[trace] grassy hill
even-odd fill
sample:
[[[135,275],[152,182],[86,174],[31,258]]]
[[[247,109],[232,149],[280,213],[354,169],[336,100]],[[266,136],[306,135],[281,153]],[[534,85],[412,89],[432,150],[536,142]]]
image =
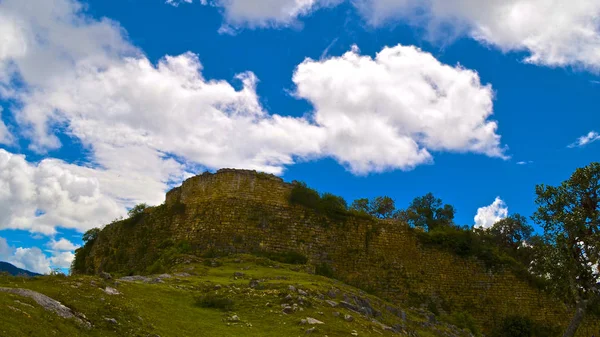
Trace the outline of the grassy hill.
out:
[[[0,276],[0,336],[212,336],[303,336],[308,335],[323,336],[471,336],[471,332],[436,320],[435,316],[422,309],[400,308],[338,281],[309,273],[306,265],[289,265],[250,255],[232,255],[224,258],[203,258],[184,256],[164,275],[118,277],[114,275],[103,274],[99,276],[78,275],[74,276],[55,275],[30,278]],[[31,293],[21,294],[13,293],[16,288],[31,290],[51,298],[37,301]],[[447,321],[453,321],[466,328],[472,323],[467,317],[448,317]],[[53,308],[52,299],[61,302]]]

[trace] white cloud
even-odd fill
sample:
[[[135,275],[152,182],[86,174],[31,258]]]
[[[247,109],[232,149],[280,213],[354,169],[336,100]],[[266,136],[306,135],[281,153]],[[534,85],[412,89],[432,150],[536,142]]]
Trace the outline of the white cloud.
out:
[[[293,79],[297,87],[297,95],[310,101],[315,108],[314,121],[326,130],[325,151],[347,165],[355,173],[361,174],[394,169],[410,169],[433,159],[428,150],[481,153],[493,157],[505,157],[500,144],[500,136],[496,135],[497,123],[487,119],[493,114],[493,92],[490,85],[482,85],[476,72],[458,66],[454,67],[442,64],[431,55],[416,48],[398,45],[390,48],[385,48],[374,58],[359,55],[357,46],[342,56],[319,61],[307,59],[296,70]]]
[[[492,45],[504,51],[525,51],[529,53],[526,62],[548,66],[581,66],[600,72],[600,2],[595,0],[493,0],[489,1],[469,0],[355,0],[356,5],[374,26],[393,21],[406,20],[420,26],[426,26],[432,35],[447,34],[450,27],[454,35],[466,34],[482,43]]]
[[[504,201],[498,196],[491,205],[482,207],[477,210],[477,213],[474,218],[475,223],[474,227],[477,228],[489,229],[497,222],[507,217],[508,215],[508,209]]]
[[[54,239],[50,240],[47,245],[49,248],[55,251],[62,251],[60,252],[68,251],[72,251],[80,247],[80,246],[74,244],[70,241],[64,238],[62,238],[57,241]]]
[[[517,165],[528,165],[533,163],[533,161],[521,161],[517,162]]]
[[[71,264],[76,256],[71,252],[66,251],[68,252],[56,252],[49,260],[53,267],[58,268],[66,269],[70,268]]]
[[[18,229],[47,234],[54,234],[57,226],[76,229],[82,231],[101,225],[123,214],[126,206],[117,204],[114,198],[102,192],[97,175],[101,176],[103,172],[70,165],[60,161],[51,159],[44,160],[36,165],[27,162],[24,156],[12,154],[0,148],[0,229]],[[118,184],[119,178],[112,183]]]
[[[582,66],[595,71],[600,71],[600,2],[596,0],[493,0],[487,1],[471,0],[346,0],[353,3],[371,25],[379,26],[387,23],[406,22],[426,28],[433,39],[452,38],[462,35],[467,35],[484,44],[494,46],[504,51],[525,51],[529,53],[525,61],[535,64],[550,66]],[[345,0],[269,0],[258,1],[236,0],[215,0],[203,2],[207,5],[219,6],[224,9],[225,21],[235,26],[263,27],[286,26],[296,23],[298,18],[309,14],[320,8],[340,4]],[[174,5],[192,0],[169,0],[166,2]]]
[[[19,268],[43,274],[51,272],[50,261],[42,251],[38,248],[17,248],[9,246],[5,238],[0,237],[0,261],[5,261]]]
[[[600,134],[594,131],[590,131],[589,133],[585,135],[578,138],[577,141],[567,146],[570,148],[579,147],[581,147],[587,145],[596,141],[600,140]]]
[[[191,53],[165,57],[154,65],[124,38],[124,34],[117,23],[107,20],[96,21],[82,14],[80,4],[70,0],[30,0],[26,6],[21,0],[4,0],[0,5],[0,61],[0,97],[18,102],[12,112],[20,128],[20,135],[29,138],[32,149],[41,153],[61,147],[57,132],[67,132],[91,152],[90,167],[69,164],[51,158],[36,164],[27,162],[24,157],[0,150],[0,228],[14,228],[54,235],[56,226],[84,230],[107,222],[124,213],[125,207],[140,202],[160,204],[169,183],[181,181],[196,167],[215,169],[225,167],[245,168],[280,174],[286,166],[302,160],[332,156],[355,172],[361,174],[393,169],[409,169],[432,160],[431,151],[473,152],[504,158],[496,123],[488,120],[493,111],[493,93],[490,85],[482,85],[476,73],[458,66],[443,65],[432,56],[412,47],[397,46],[383,49],[374,60],[353,50],[340,57],[319,61],[305,60],[293,74],[298,96],[308,100],[316,107],[313,114],[300,119],[265,112],[256,93],[257,78],[250,71],[236,76],[242,85],[238,90],[225,80],[205,80],[199,57]],[[314,2],[295,2],[304,6]],[[19,77],[18,86],[12,80]]]
[[[0,237],[0,260],[3,260],[12,253],[11,247],[8,244],[5,238]]]
[[[219,7],[223,9],[225,18],[228,25],[224,25],[224,27],[231,25],[235,27],[248,27],[252,28],[261,27],[277,27],[295,25],[299,17],[305,16],[321,8],[335,6],[345,0],[264,0],[258,1],[236,0],[204,0],[199,3],[206,5]],[[167,0],[167,3],[176,6],[183,2],[191,3],[191,0]]]
[[[50,256],[46,255],[42,250],[36,247],[29,248],[15,247],[10,246],[4,238],[0,237],[0,261],[5,261],[19,268],[42,274],[49,274],[53,268],[58,268],[65,269],[69,268],[74,258],[73,252],[69,251],[52,251]],[[57,246],[57,250],[68,250],[65,248],[78,248],[66,240],[62,239],[58,241],[50,241],[48,245],[53,246]],[[58,246],[53,244],[58,242]]]
[[[13,139],[12,135],[5,124],[2,120],[1,117],[2,117],[3,109],[4,108],[0,107],[0,144],[8,144],[12,143]]]
[[[165,3],[173,6],[176,7],[183,3],[191,4],[192,2],[192,0],[166,0]],[[207,0],[201,0],[200,2],[203,4],[207,4],[206,1]]]

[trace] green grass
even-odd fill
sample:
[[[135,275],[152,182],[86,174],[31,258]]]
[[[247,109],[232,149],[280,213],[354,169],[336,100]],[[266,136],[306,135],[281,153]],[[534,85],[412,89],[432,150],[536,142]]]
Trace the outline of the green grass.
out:
[[[174,276],[161,283],[126,282],[113,279],[108,281],[93,276],[47,276],[28,279],[0,276],[0,287],[26,288],[42,293],[85,315],[94,327],[89,331],[71,319],[64,319],[43,309],[30,299],[0,292],[0,336],[150,336],[159,335],[163,337],[174,336],[303,336],[310,326],[298,324],[302,318],[312,317],[326,323],[312,333],[317,336],[350,336],[354,330],[361,336],[393,336],[397,334],[383,330],[369,318],[339,307],[333,308],[323,300],[329,298],[326,294],[332,288],[339,289],[338,302],[342,300],[341,294],[354,295],[369,299],[375,309],[383,312],[383,316],[376,319],[387,325],[399,324],[402,320],[386,311],[385,306],[390,304],[332,279],[306,273],[296,265],[289,265],[249,255],[240,255],[217,259],[222,264],[213,268],[200,263],[176,265],[171,272]],[[442,336],[447,327],[440,325],[436,329],[422,327],[420,323],[424,319],[417,313],[407,310],[407,328],[424,336]],[[283,313],[281,303],[298,302],[299,293],[289,290],[290,285],[308,292],[301,310],[288,315]],[[108,295],[102,290],[107,286],[116,288],[122,295]],[[343,319],[343,314],[351,314],[355,319],[352,323]],[[259,280],[261,287],[249,287],[250,280]],[[178,277],[173,274],[184,272],[191,276]],[[232,315],[237,315],[240,321],[230,321]],[[288,294],[293,296],[293,301],[285,300]],[[118,324],[111,323],[107,318],[114,318]],[[334,315],[336,311],[341,313],[341,318]]]

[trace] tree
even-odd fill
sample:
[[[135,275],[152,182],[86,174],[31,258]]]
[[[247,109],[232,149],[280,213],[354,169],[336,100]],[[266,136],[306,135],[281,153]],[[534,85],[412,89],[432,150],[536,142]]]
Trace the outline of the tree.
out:
[[[89,242],[93,242],[97,237],[101,230],[98,228],[93,228],[85,232],[82,238],[82,241],[87,244]]]
[[[429,193],[424,196],[415,198],[411,203],[407,209],[398,213],[397,217],[402,220],[408,222],[411,226],[425,228],[429,231],[442,227],[452,225],[455,212],[454,207],[448,204],[442,205],[442,200],[434,197],[433,193]]]
[[[533,227],[527,223],[527,219],[525,217],[518,214],[514,214],[497,222],[488,230],[489,234],[493,237],[497,244],[502,247],[508,249],[517,250],[522,244],[530,239],[533,232]]]
[[[394,200],[390,197],[386,196],[380,196],[371,200],[364,198],[358,199],[353,202],[350,209],[360,213],[368,214],[375,217],[382,219],[387,219],[392,217],[394,213],[395,209],[395,204]]]
[[[358,199],[354,200],[350,207],[351,210],[361,213],[367,214],[371,214],[370,207],[370,202],[368,198],[360,198],[362,199]]]
[[[376,216],[376,217],[384,219],[391,218],[394,213],[395,209],[395,203],[393,199],[387,196],[381,196],[377,197],[371,201],[371,209],[372,215]]]
[[[131,209],[128,212],[129,217],[132,218],[136,217],[144,213],[144,210],[148,208],[148,205],[144,203],[142,203],[135,206]]]
[[[533,218],[535,222],[544,228],[544,241],[547,243],[535,262],[534,266],[539,275],[548,275],[551,281],[552,289],[567,300],[576,303],[576,311],[563,337],[573,337],[588,310],[590,302],[597,301],[599,295],[600,275],[598,268],[600,253],[600,163],[593,163],[585,167],[577,169],[570,178],[557,187],[542,185],[536,186],[536,203],[539,207]]]

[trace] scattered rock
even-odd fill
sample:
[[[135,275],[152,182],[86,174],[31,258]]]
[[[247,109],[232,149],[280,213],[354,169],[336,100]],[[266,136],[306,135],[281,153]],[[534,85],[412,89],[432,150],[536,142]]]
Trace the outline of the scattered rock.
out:
[[[334,301],[330,300],[326,300],[325,302],[330,305],[330,306],[335,308],[336,307],[338,306],[338,303]]]
[[[341,313],[336,311],[337,312],[333,312],[333,315],[336,317],[340,317],[341,315]]]
[[[288,294],[285,298],[286,301],[289,301],[293,300],[293,296],[290,294]]]
[[[168,279],[172,278],[172,275],[168,274],[160,274],[162,275],[158,275],[157,278],[162,279]]]
[[[227,319],[230,322],[239,322],[240,320],[239,316],[235,315],[232,316]]]
[[[112,275],[106,272],[100,272],[99,275],[102,279],[106,280],[110,280],[112,279]]]
[[[337,298],[338,291],[334,289],[330,289],[327,294],[330,298],[334,299]]]
[[[61,303],[47,296],[37,292],[28,289],[14,288],[6,288],[0,287],[0,292],[10,293],[16,295],[30,298],[35,301],[38,305],[42,306],[46,310],[51,311],[55,313],[60,317],[70,319],[71,317],[87,328],[91,328],[91,323],[88,321],[80,318],[81,314],[78,314],[74,312],[69,308],[65,306]]]
[[[307,324],[307,320],[305,319],[301,319],[300,321],[300,325],[306,325]]]
[[[111,287],[107,287],[103,290],[106,294],[111,295],[118,295],[122,294],[116,289]]]
[[[234,272],[234,275],[232,276],[236,277],[240,277],[240,278],[245,276],[246,275],[242,272]]]
[[[288,289],[293,292],[297,291],[296,290],[296,289],[293,285],[289,285]]]
[[[104,320],[112,324],[118,325],[117,324],[119,323],[115,320],[117,319],[111,318],[104,318]]]
[[[219,290],[223,287],[219,284],[216,284],[213,288],[215,290]]]
[[[307,329],[305,332],[305,334],[309,334],[313,333],[316,329],[316,327],[314,327]]]
[[[185,272],[182,272],[178,273],[173,274],[178,277],[189,277],[193,275],[190,274]]]
[[[299,289],[297,290],[298,294],[300,294],[302,296],[308,296],[308,293],[305,291],[301,289]]]
[[[353,330],[351,334],[353,336],[358,336],[358,332],[355,330]]]
[[[252,288],[256,288],[260,285],[260,281],[256,279],[251,279],[249,283],[249,287]]]
[[[354,317],[348,314],[344,315],[344,320],[348,322],[352,322],[354,321]]]
[[[120,278],[119,281],[130,282],[140,281],[145,283],[149,283],[152,279],[151,278],[137,275],[135,276],[128,276]]]
[[[313,325],[320,324],[324,324],[324,322],[318,320],[310,317],[307,317],[306,320],[308,324]]]
[[[290,306],[289,305],[285,305],[282,310],[282,312],[286,314],[290,314],[294,312],[293,308]]]
[[[359,312],[359,308],[357,306],[350,303],[346,301],[341,301],[340,303],[339,301],[339,306],[347,309],[350,310],[357,312]]]

